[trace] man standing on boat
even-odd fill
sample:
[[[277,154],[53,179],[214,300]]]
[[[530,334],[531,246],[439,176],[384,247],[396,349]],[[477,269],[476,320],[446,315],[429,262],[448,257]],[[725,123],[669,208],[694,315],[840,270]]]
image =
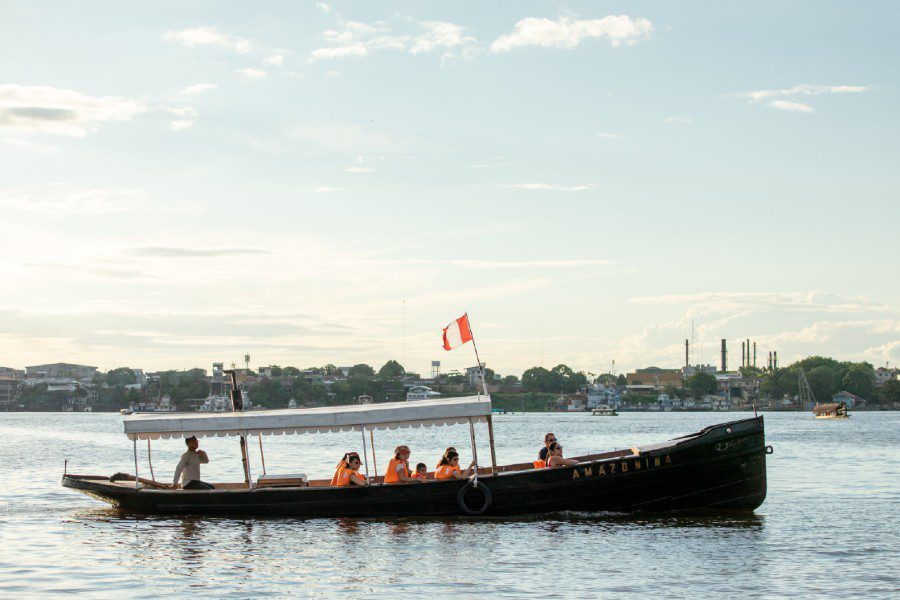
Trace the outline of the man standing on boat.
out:
[[[209,464],[209,459],[205,451],[199,450],[199,440],[194,436],[185,439],[188,450],[184,452],[176,468],[173,481],[172,488],[177,488],[180,477],[182,484],[182,489],[191,490],[197,490],[214,489],[214,485],[204,482],[200,478],[200,464]]]

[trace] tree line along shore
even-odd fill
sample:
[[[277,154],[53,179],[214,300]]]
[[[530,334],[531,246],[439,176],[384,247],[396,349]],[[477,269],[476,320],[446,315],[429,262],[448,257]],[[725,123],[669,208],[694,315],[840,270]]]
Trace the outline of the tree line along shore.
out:
[[[615,395],[615,404],[623,410],[638,409],[653,404],[661,394],[676,400],[697,399],[721,394],[738,394],[730,406],[790,409],[797,399],[800,371],[804,372],[816,400],[828,403],[833,395],[844,390],[866,400],[867,409],[900,408],[900,382],[895,378],[879,382],[872,364],[812,356],[775,370],[746,366],[733,373],[722,388],[724,379],[705,370],[654,385],[637,379],[642,370],[630,375],[576,371],[563,363],[550,369],[534,366],[520,376],[500,376],[488,367],[483,370],[496,409],[530,412],[559,410],[561,399],[603,389]],[[436,397],[451,397],[472,394],[482,389],[480,370],[476,368],[424,378],[417,373],[407,372],[397,360],[390,360],[377,369],[364,363],[342,368],[332,364],[307,368],[273,365],[256,369],[236,369],[237,381],[255,407],[266,408],[343,405],[357,403],[362,398],[377,402],[405,400],[412,387],[425,386]],[[227,395],[230,385],[220,375],[209,375],[206,369],[171,370],[145,374],[140,369],[121,367],[104,372],[96,371],[90,379],[72,377],[68,382],[62,373],[45,382],[24,376],[0,408],[7,410],[56,411],[88,406],[91,411],[116,411],[130,407],[150,405],[166,396],[173,410],[197,410],[200,403],[212,394]]]

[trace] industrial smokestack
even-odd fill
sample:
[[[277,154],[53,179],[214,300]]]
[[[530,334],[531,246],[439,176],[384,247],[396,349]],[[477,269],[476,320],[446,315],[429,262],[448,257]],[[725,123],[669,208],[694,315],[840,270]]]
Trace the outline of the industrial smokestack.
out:
[[[746,349],[745,344],[743,341],[741,342],[742,346],[741,366],[742,368],[747,365],[746,364]]]
[[[773,351],[773,371],[777,370],[778,366],[777,355],[777,351]]]
[[[757,364],[757,360],[756,343],[754,340],[753,345],[753,365],[752,363],[753,368],[756,368]]]
[[[749,367],[750,365],[750,341],[748,337],[746,340],[746,361],[745,366]]]
[[[684,343],[685,345],[685,367],[688,367],[690,363],[689,362],[689,340],[686,339]]]
[[[768,351],[768,359],[767,368],[770,372],[772,369],[772,351]]]
[[[727,369],[727,345],[726,339],[721,339],[721,371],[726,373]]]

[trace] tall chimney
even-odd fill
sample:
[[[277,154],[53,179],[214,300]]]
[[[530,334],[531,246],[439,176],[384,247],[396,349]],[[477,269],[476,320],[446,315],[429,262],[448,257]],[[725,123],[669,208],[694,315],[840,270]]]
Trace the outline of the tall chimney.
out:
[[[686,339],[684,343],[685,345],[685,366],[688,367],[690,363],[689,362],[689,340]]]
[[[748,337],[746,340],[746,361],[745,366],[749,367],[750,365],[750,341]]]
[[[741,366],[742,368],[747,365],[746,364],[746,349],[744,341],[741,342],[742,346]]]
[[[778,366],[777,351],[773,351],[773,371],[777,370]]]
[[[721,371],[726,373],[727,369],[727,352],[726,339],[721,339]]]
[[[767,368],[770,372],[772,369],[772,350],[768,351],[768,359]]]
[[[757,365],[757,360],[756,362],[757,356],[756,347],[756,343],[754,340],[753,345],[753,363],[752,365],[755,369]]]

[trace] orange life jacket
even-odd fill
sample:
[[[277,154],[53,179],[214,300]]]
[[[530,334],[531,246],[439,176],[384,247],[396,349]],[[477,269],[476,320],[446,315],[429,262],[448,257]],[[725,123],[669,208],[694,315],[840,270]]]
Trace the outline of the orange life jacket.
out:
[[[435,473],[434,478],[437,480],[444,479],[448,479],[452,478],[452,474],[461,472],[458,466],[453,466],[449,464],[445,464],[437,467]]]
[[[337,468],[332,478],[330,485],[335,486],[342,485],[338,482],[342,479],[343,472],[347,470],[346,464],[342,461]]]
[[[417,472],[416,472],[412,474],[412,477],[415,478],[425,480],[427,479],[427,475],[424,475]]]
[[[388,466],[383,480],[385,484],[401,483],[396,468],[399,463],[403,465],[404,476],[409,477],[409,468],[407,462],[394,458],[390,458]]]
[[[348,468],[342,468],[338,474],[338,479],[336,485],[342,487],[351,485],[351,475],[356,472]]]
[[[533,460],[533,465],[534,469],[538,469],[543,468],[549,466],[546,461],[539,459],[534,461]]]

